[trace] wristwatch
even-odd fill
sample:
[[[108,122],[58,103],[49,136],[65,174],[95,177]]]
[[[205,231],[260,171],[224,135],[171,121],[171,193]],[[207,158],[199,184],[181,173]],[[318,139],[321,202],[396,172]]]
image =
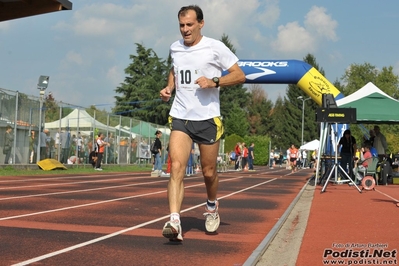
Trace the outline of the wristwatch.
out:
[[[212,80],[216,85],[215,87],[218,88],[219,86],[219,78],[217,77],[213,77]]]

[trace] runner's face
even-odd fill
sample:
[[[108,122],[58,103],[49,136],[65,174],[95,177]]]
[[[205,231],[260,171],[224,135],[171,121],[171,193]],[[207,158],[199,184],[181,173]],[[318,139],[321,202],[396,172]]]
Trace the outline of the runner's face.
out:
[[[201,33],[201,29],[204,25],[204,21],[198,22],[197,19],[196,14],[194,10],[188,10],[185,14],[180,16],[179,19],[179,23],[180,31],[184,41],[185,46],[192,46],[196,45],[200,41],[202,37]]]

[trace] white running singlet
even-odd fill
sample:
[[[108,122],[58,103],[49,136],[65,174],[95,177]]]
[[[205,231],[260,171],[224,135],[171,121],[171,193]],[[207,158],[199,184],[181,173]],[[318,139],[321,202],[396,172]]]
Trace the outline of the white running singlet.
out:
[[[170,48],[170,52],[173,62],[175,78],[175,87],[176,91],[174,100],[171,108],[170,115],[175,118],[196,121],[204,120],[220,116],[220,111],[219,88],[211,88],[201,89],[195,82],[199,77],[203,76],[209,79],[216,77],[221,77],[222,71],[228,69],[238,62],[238,59],[231,50],[220,41],[203,36],[198,44],[189,47],[184,45],[183,40],[175,41]]]

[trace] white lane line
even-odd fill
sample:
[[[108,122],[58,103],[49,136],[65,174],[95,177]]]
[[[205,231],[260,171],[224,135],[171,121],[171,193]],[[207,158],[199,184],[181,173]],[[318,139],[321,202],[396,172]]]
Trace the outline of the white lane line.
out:
[[[56,177],[49,176],[44,178],[30,178],[18,180],[3,180],[5,179],[0,180],[0,183],[12,183],[23,182],[40,181],[44,181],[62,179],[70,179],[92,177],[100,177],[105,175],[97,175],[93,174],[91,175],[73,175],[75,176],[68,175]],[[120,176],[131,175],[136,173],[130,172],[128,173],[115,173],[115,175]]]
[[[385,196],[395,201],[395,203],[398,203],[399,201],[399,200],[398,200],[395,198],[394,198],[391,196],[377,189],[374,190]]]
[[[75,245],[56,251],[39,256],[13,265],[17,266],[21,266],[26,265],[53,257],[67,252],[99,242],[130,231],[149,225],[168,218],[170,215],[166,215],[159,218],[128,228],[97,238]],[[218,197],[219,199],[226,198],[251,189],[268,183],[273,181],[278,178],[273,178],[273,179],[266,181],[260,183],[234,192],[221,197]],[[202,203],[197,205],[196,205],[181,211],[183,213],[197,208],[206,204]],[[234,179],[243,178],[242,176],[237,178],[231,178]]]
[[[111,181],[117,181],[133,179],[137,179],[150,178],[148,177],[138,176],[134,177],[130,176],[131,177],[119,178],[115,179],[111,178],[111,179],[90,180],[74,182],[56,183],[33,185],[24,186],[8,187],[4,187],[0,188],[0,190],[20,189],[23,188],[43,187],[48,187],[61,185],[78,184],[91,183],[95,183]],[[46,180],[49,181],[49,179]]]
[[[5,198],[0,198],[0,201],[16,199],[20,199],[27,198],[45,196],[52,195],[56,195],[85,192],[91,191],[95,191],[107,189],[111,189],[125,187],[143,185],[159,183],[164,182],[168,182],[168,180],[158,180],[160,181],[146,182],[138,183],[134,184],[130,184],[115,186],[102,187],[98,188],[86,189],[79,190],[63,191],[47,193],[38,194],[34,194],[21,196],[17,196]],[[193,177],[189,178],[186,178],[186,180],[191,179],[200,178],[198,177]],[[111,181],[114,180],[120,180],[118,179],[110,179]],[[81,182],[76,182],[79,183]],[[56,184],[59,185],[61,184]]]
[[[167,190],[164,190],[155,192],[149,193],[147,193],[125,197],[95,202],[79,205],[72,206],[61,208],[37,212],[18,215],[0,218],[0,221],[20,218],[50,213],[67,210],[80,208],[97,205],[102,204],[104,204],[112,202],[125,200],[135,198],[158,194],[167,192]],[[202,182],[194,185],[187,186],[184,188],[190,188],[198,186],[202,186],[205,184]],[[237,178],[233,178],[220,181],[221,182],[242,178],[243,177],[235,177]],[[198,177],[194,177],[192,178],[196,178]]]
[[[85,192],[102,190],[126,187],[143,185],[159,183],[163,182],[167,182],[169,180],[160,180],[162,181],[146,182],[133,184],[129,184],[116,186],[112,186],[96,188],[88,189],[77,190],[67,191],[54,192],[50,193],[34,194],[21,196],[17,196],[5,198],[0,198],[0,201],[16,199],[21,199],[25,198],[38,197],[44,196],[55,195],[68,194]]]

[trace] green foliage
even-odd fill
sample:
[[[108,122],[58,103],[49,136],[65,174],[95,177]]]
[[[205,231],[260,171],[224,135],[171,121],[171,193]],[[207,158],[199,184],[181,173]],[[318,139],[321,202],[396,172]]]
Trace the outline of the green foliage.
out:
[[[246,136],[244,141],[247,145],[248,148],[253,142],[254,144],[254,157],[255,155],[254,165],[266,165],[269,159],[269,148],[270,138],[267,136]]]
[[[60,109],[57,103],[53,97],[51,93],[50,93],[45,97],[44,101],[44,105],[43,105],[45,112],[45,122],[51,121],[55,121],[59,119]]]
[[[243,110],[248,106],[249,94],[246,89],[242,84],[238,84],[238,85],[223,87],[220,88],[220,108],[222,117],[226,118],[234,116],[234,111],[232,108],[233,104],[237,106]],[[230,41],[227,35],[223,34],[221,40],[233,53],[237,52]],[[246,135],[248,131],[242,135],[242,136]],[[230,132],[230,129],[227,128],[227,131]],[[245,119],[247,115],[245,112]]]
[[[399,76],[394,74],[392,67],[384,67],[380,70],[375,66],[368,63],[363,64],[352,64],[345,72],[342,79],[346,85],[339,84],[338,88],[346,95],[348,95],[358,90],[369,82],[373,83],[384,92],[395,99],[399,99]],[[397,137],[399,130],[399,125],[384,125],[380,125],[381,131],[385,136],[387,140],[388,148],[389,152],[395,152],[399,151],[399,141]],[[375,126],[373,125],[358,125],[360,126],[351,125],[351,130],[357,141],[359,148],[362,142],[365,132],[360,128],[365,127],[367,132]]]
[[[233,150],[234,152],[235,147],[238,142],[243,142],[244,140],[245,139],[236,134],[231,134],[233,135],[230,135],[225,138],[224,147],[224,151],[228,152],[229,153]]]
[[[254,165],[263,165],[267,164],[269,157],[269,148],[270,138],[267,136],[248,136],[242,137],[236,134],[228,135],[225,139],[225,144],[224,150],[228,153],[235,150],[235,147],[238,142],[242,143],[245,142],[248,148],[252,143],[254,143],[254,157],[255,155]]]
[[[247,115],[245,111],[239,107],[236,103],[232,104],[232,105],[230,114],[226,117],[224,119],[225,134],[227,135],[236,134],[243,137],[244,136],[248,134],[249,127],[249,123],[247,119]]]
[[[268,133],[272,127],[271,118],[270,114],[273,107],[273,102],[267,99],[267,96],[264,90],[258,85],[252,85],[250,88],[250,96],[249,101],[247,106],[248,116],[248,120],[250,124],[250,130],[249,135],[264,135]]]
[[[166,85],[168,74],[170,70],[169,64],[159,58],[155,52],[151,49],[146,49],[142,44],[137,44],[136,55],[129,55],[132,62],[125,70],[127,76],[122,84],[114,90],[123,96],[115,96],[116,100],[116,105],[113,111],[117,114],[133,117],[145,121],[163,125],[167,123],[167,119],[169,114],[170,103],[163,103],[159,97],[159,91]]]

